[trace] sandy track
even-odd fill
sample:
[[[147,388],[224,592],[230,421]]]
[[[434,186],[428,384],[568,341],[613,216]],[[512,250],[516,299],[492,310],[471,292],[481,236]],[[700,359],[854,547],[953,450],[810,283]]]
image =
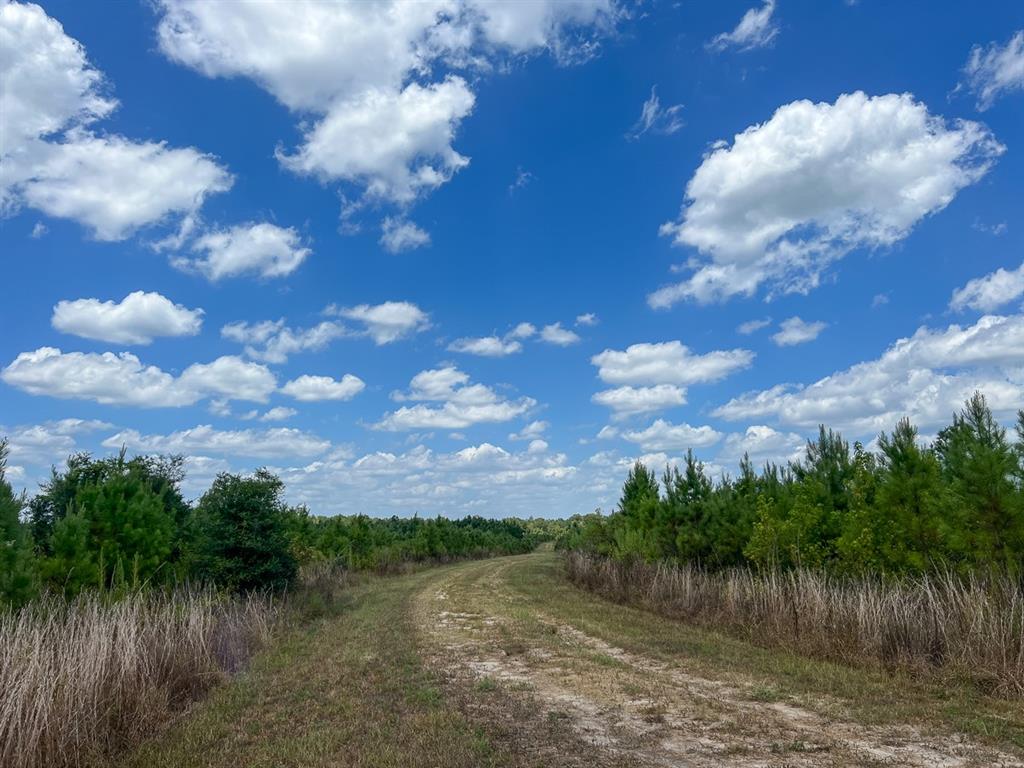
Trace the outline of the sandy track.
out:
[[[428,660],[454,680],[482,688],[499,685],[506,695],[529,698],[532,722],[519,724],[526,731],[552,719],[564,720],[580,743],[604,765],[687,766],[922,766],[949,768],[992,766],[1024,766],[1024,762],[953,734],[925,734],[910,726],[876,727],[830,719],[809,708],[782,701],[758,701],[755,681],[727,683],[694,675],[678,662],[632,653],[532,606],[507,580],[511,569],[531,567],[533,555],[476,562],[451,570],[431,582],[416,598],[416,620]]]

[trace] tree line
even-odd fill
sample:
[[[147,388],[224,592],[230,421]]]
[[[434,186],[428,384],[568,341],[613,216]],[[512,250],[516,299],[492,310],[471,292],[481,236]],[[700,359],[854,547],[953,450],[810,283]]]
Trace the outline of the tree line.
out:
[[[285,503],[283,481],[263,468],[250,475],[221,473],[195,504],[186,500],[180,488],[186,474],[181,456],[128,456],[124,450],[114,456],[96,459],[86,452],[70,456],[63,468],[55,469],[31,499],[15,492],[5,475],[7,443],[0,439],[0,607],[22,605],[44,590],[73,597],[90,588],[117,592],[197,581],[235,592],[286,588],[294,582],[301,563],[329,559],[351,569],[386,569],[400,563],[528,552],[547,536],[543,521],[495,520],[469,516],[461,520],[358,516],[318,517],[302,507]]]
[[[768,463],[759,473],[745,454],[737,476],[713,480],[690,450],[680,466],[667,466],[660,480],[639,461],[629,471],[616,512],[576,517],[558,545],[627,560],[690,562],[711,569],[748,565],[769,568],[821,568],[852,574],[908,575],[938,570],[966,571],[994,567],[1024,574],[1024,411],[1019,411],[1013,442],[978,392],[930,444],[923,442],[916,428],[906,418],[878,438],[876,452],[856,442],[853,447],[836,432],[821,426],[817,439],[808,442],[803,459],[783,465]]]

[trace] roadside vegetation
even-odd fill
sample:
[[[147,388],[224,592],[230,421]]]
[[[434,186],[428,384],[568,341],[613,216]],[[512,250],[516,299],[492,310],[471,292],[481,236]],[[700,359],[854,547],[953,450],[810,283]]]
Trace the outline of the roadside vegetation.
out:
[[[906,419],[878,439],[877,455],[822,426],[818,439],[808,443],[804,460],[781,467],[769,463],[759,474],[745,457],[737,477],[713,480],[689,451],[681,468],[669,466],[660,480],[640,462],[630,472],[615,514],[577,517],[558,545],[568,551],[569,576],[575,583],[617,600],[637,603],[668,615],[727,629],[753,640],[827,658],[971,680],[983,690],[1010,697],[1024,696],[1024,411],[1019,414],[1016,443],[996,421],[981,394],[976,394],[929,445]]]
[[[337,592],[357,571],[388,573],[424,564],[531,551],[545,535],[546,524],[482,519],[376,519],[365,516],[321,518],[285,503],[283,482],[265,469],[250,475],[221,474],[194,505],[182,496],[183,460],[179,457],[73,455],[30,499],[14,491],[4,474],[6,445],[0,440],[0,687],[0,765],[22,768],[97,765],[143,739],[216,685],[243,668],[270,637],[312,620],[337,603]]]

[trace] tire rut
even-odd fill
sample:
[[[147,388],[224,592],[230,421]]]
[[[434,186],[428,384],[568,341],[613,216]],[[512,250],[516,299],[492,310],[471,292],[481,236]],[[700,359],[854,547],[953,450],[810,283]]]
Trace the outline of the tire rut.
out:
[[[416,622],[432,663],[451,677],[475,686],[498,685],[511,696],[528,697],[541,721],[563,720],[597,765],[692,766],[699,768],[773,766],[935,766],[939,768],[973,768],[983,766],[1024,766],[1012,756],[971,743],[962,737],[934,738],[909,726],[875,727],[829,719],[808,708],[784,702],[755,701],[751,696],[752,687],[694,676],[676,664],[630,652],[545,613],[534,610],[507,582],[508,569],[527,566],[532,555],[472,563],[431,582],[416,598]]]

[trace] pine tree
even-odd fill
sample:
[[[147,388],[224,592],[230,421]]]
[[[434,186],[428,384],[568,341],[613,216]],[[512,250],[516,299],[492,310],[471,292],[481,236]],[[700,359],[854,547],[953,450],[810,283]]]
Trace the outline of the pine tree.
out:
[[[50,554],[44,566],[48,577],[68,595],[74,595],[87,586],[106,588],[136,587],[171,576],[169,561],[173,551],[177,528],[173,511],[168,509],[164,494],[154,489],[150,478],[138,462],[126,460],[123,450],[117,458],[94,463],[82,478],[75,478],[76,490],[66,510],[53,524],[49,542]]]
[[[6,439],[0,439],[0,611],[11,607],[18,608],[30,599],[35,591],[35,579],[33,555],[27,529],[20,519],[21,510],[25,507],[24,495],[16,495],[6,476],[8,448]]]
[[[688,449],[684,462],[684,472],[675,471],[670,485],[666,489],[666,498],[663,506],[669,507],[669,513],[674,523],[676,532],[674,546],[680,558],[686,561],[701,562],[708,558],[710,541],[708,527],[709,504],[714,488],[704,469],[704,465],[695,458],[692,449]]]
[[[1020,467],[1017,452],[1007,439],[1005,430],[996,421],[982,394],[976,392],[954,418],[953,424],[939,432],[935,447],[944,474],[950,485],[956,502],[962,511],[962,527],[956,537],[962,539],[973,563],[984,566],[994,564],[1019,565],[1024,546],[1024,512],[1019,503],[1019,493],[1013,478]]]

